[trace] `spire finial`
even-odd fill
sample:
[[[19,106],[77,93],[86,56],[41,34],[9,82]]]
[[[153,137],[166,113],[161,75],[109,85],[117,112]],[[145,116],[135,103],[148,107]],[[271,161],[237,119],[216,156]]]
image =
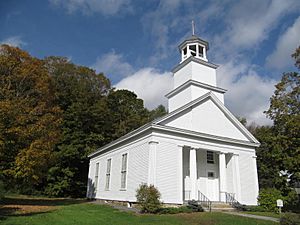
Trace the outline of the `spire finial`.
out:
[[[195,35],[195,27],[194,20],[192,20],[192,35]]]

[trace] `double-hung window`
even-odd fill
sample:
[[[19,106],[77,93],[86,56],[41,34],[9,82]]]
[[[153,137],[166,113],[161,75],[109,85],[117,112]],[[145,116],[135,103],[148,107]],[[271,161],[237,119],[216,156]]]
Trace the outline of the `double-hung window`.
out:
[[[212,164],[214,164],[214,153],[211,151],[207,151],[207,163]]]
[[[94,183],[95,191],[97,192],[98,181],[99,171],[99,163],[96,163],[95,178]]]
[[[108,159],[107,162],[106,178],[106,181],[105,190],[109,190],[110,185],[110,181],[111,167],[111,159]]]
[[[122,160],[121,175],[121,189],[126,189],[126,184],[127,168],[127,153],[126,153],[122,155]]]

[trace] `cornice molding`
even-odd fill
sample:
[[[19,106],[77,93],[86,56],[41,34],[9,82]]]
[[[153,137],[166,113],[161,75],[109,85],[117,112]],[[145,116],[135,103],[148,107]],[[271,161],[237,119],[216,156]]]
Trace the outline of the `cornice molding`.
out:
[[[224,94],[227,90],[222,88],[217,87],[200,82],[192,80],[189,80],[187,81],[170,92],[165,95],[165,97],[169,98],[175,95],[186,88],[192,85],[193,85],[206,89],[210,91],[213,91]]]
[[[195,62],[212,68],[215,69],[219,68],[218,67],[218,65],[208,62],[198,58],[196,58],[192,56],[191,56],[185,60],[184,61],[173,68],[172,71],[173,75],[175,73],[185,66],[189,63],[191,62]]]

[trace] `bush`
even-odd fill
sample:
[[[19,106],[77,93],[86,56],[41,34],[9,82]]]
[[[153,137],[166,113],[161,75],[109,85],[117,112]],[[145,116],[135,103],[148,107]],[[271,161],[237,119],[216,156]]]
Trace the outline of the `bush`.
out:
[[[259,205],[257,206],[245,206],[243,211],[256,212],[267,212],[268,210],[263,207]]]
[[[190,208],[186,206],[182,206],[177,208],[173,207],[169,207],[161,208],[159,211],[160,214],[170,214],[185,213],[189,213],[194,212],[193,209]]]
[[[288,192],[287,196],[285,196],[283,200],[285,201],[284,204],[284,210],[290,210],[294,212],[299,212],[299,208],[300,209],[298,196],[295,190],[293,189],[292,189]]]
[[[274,188],[269,188],[267,189],[261,189],[259,195],[258,199],[259,205],[257,208],[259,211],[269,211],[278,213],[278,209],[276,200],[278,199],[282,199],[284,203],[283,208],[284,211],[289,211],[287,210],[295,211],[299,210],[299,203],[298,196],[294,189],[291,189],[283,195],[280,191]]]
[[[279,190],[278,190],[274,188],[269,188],[265,189],[261,189],[259,193],[258,201],[260,206],[263,209],[267,211],[276,212],[277,214],[278,210],[277,203],[277,199],[281,199],[283,200],[284,198]]]
[[[300,223],[300,215],[298,214],[289,213],[285,213],[285,215],[284,213],[280,220],[280,225],[299,225]]]
[[[3,199],[6,192],[5,189],[4,184],[1,180],[0,183],[0,201]]]
[[[161,206],[160,197],[161,195],[159,191],[152,185],[148,186],[147,184],[141,184],[139,188],[136,190],[137,194],[136,195],[137,201],[141,206],[141,211],[143,212],[152,213],[156,213],[160,210]]]
[[[188,201],[188,203],[187,207],[189,208],[194,212],[203,212],[204,210],[202,206],[196,201],[194,200],[190,200],[192,201]]]

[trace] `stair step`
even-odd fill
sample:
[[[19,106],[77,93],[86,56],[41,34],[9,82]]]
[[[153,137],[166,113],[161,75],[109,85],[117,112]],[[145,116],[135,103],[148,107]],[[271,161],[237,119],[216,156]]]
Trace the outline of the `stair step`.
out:
[[[214,208],[232,208],[232,206],[228,204],[216,204],[212,203],[211,207]]]
[[[229,211],[236,211],[236,209],[231,207],[229,208],[220,208],[212,207],[211,211],[219,212],[224,211],[228,212]]]

